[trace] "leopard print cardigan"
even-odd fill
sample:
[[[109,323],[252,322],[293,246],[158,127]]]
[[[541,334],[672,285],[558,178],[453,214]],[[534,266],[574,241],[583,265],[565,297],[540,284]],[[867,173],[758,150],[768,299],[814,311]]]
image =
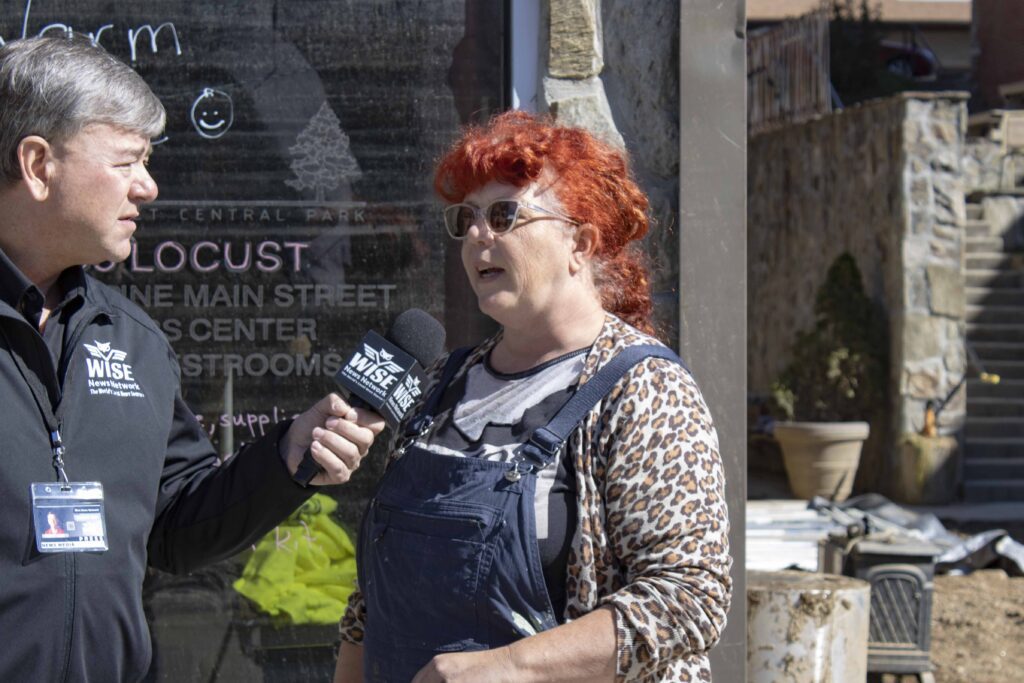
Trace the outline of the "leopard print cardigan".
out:
[[[694,379],[686,369],[671,361],[649,358],[635,366],[575,429],[567,444],[574,457],[579,519],[568,560],[565,619],[576,619],[603,605],[613,606],[617,618],[617,681],[655,682],[712,680],[707,655],[724,628],[731,597],[729,526],[717,436],[711,417]],[[582,385],[625,347],[658,342],[610,314],[588,355],[579,381]],[[357,589],[340,624],[342,640],[356,644],[362,642],[364,603]],[[481,360],[500,338],[500,333],[471,352],[459,375]]]

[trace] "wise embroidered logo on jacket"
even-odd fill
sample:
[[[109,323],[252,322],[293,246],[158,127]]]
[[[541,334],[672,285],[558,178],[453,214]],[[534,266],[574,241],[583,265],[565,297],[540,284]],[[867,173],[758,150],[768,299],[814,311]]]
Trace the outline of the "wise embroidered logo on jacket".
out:
[[[94,340],[92,344],[82,343],[89,355],[85,358],[88,375],[88,386],[90,395],[108,395],[118,397],[130,397],[145,398],[140,386],[136,381],[132,365],[127,362],[127,352],[113,348],[110,342],[102,342]]]

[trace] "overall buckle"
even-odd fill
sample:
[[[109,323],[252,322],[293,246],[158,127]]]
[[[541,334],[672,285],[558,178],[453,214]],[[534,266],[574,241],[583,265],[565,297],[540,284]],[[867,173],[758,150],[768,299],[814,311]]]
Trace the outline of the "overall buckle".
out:
[[[433,416],[426,414],[422,414],[413,418],[407,425],[402,438],[395,450],[397,457],[401,457],[407,449],[417,438],[427,434],[433,423]]]
[[[563,444],[562,440],[555,434],[546,428],[542,427],[535,430],[528,441],[521,447],[520,452],[528,457],[541,467],[545,467],[555,460]]]
[[[555,460],[562,446],[563,442],[560,438],[548,429],[541,427],[534,431],[529,440],[520,446],[513,461],[513,469],[505,473],[506,480],[513,483],[519,481],[523,474],[545,468]],[[526,459],[532,461],[527,464]]]

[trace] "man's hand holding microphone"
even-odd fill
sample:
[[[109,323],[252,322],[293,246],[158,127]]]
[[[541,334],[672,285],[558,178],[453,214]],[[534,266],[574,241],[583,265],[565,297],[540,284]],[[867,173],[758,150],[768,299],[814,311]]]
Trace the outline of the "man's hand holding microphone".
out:
[[[384,338],[371,331],[366,334],[360,344],[335,376],[335,380],[347,395],[347,400],[336,393],[329,394],[295,419],[280,443],[280,453],[293,479],[304,486],[341,484],[349,480],[375,439],[387,425],[393,429],[417,402],[425,387],[424,367],[431,365],[444,350],[445,333],[443,327],[423,310],[409,309],[398,316]]]
[[[353,408],[338,393],[331,393],[296,418],[280,443],[281,454],[290,473],[294,478],[305,457],[313,459],[319,469],[308,483],[315,485],[341,484],[349,480],[372,444],[375,437],[383,431],[385,424],[383,417],[370,410]]]

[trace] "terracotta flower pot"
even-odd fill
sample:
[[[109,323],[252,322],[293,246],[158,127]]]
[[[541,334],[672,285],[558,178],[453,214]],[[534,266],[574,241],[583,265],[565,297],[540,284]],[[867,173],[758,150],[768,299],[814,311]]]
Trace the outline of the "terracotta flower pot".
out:
[[[780,422],[775,425],[774,434],[782,449],[784,464],[792,491],[798,498],[809,499],[815,496],[832,497],[837,501],[843,501],[850,495],[863,443],[869,433],[868,422]]]

